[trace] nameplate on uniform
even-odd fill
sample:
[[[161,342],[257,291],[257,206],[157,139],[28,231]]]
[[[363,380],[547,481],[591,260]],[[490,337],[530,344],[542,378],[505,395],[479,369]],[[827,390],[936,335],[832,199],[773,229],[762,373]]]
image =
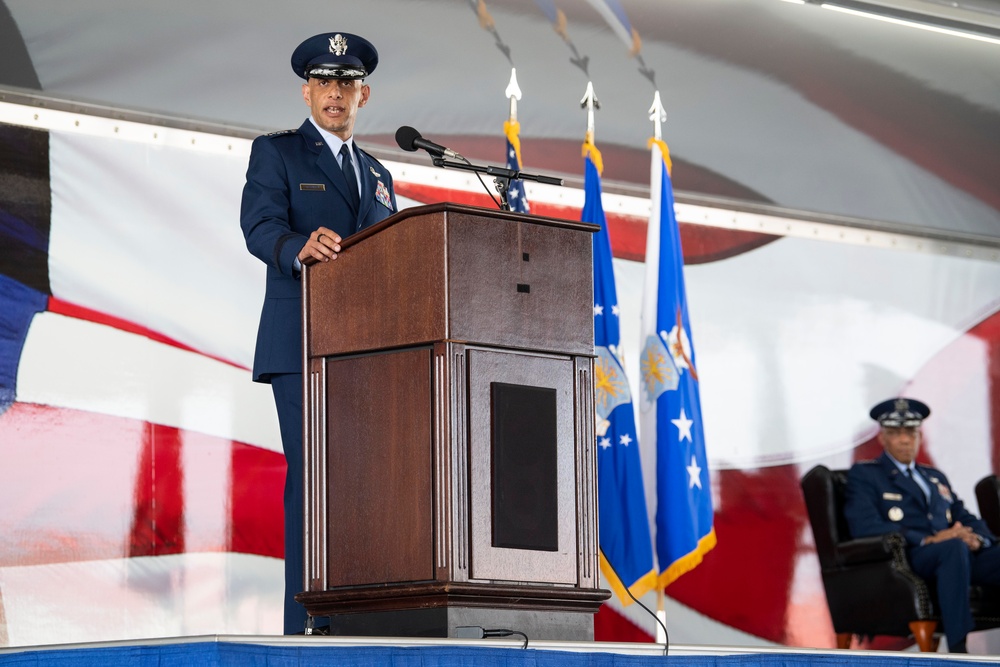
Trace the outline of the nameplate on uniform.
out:
[[[903,498],[901,494],[891,493],[887,492],[883,494],[883,499],[886,500],[897,501],[901,501]]]
[[[319,183],[320,184],[312,183],[300,183],[300,191],[325,191],[326,189],[325,184]]]

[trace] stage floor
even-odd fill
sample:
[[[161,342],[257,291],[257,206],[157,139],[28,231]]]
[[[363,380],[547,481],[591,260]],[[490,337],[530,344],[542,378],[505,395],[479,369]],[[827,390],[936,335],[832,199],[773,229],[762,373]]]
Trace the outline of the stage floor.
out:
[[[479,640],[394,638],[253,636],[217,635],[207,636],[5,648],[0,650],[1,667],[57,664],[64,666],[154,665],[161,667],[204,665],[243,667],[262,665],[286,667],[329,665],[458,666],[474,665],[556,667],[583,664],[597,666],[634,666],[662,664],[665,654],[663,645],[630,643],[531,641],[525,649],[521,638]],[[942,653],[926,654],[915,652],[814,650],[789,648],[672,645],[667,654],[672,665],[698,667],[746,667],[756,665],[791,667],[849,664],[876,667],[959,665],[974,663],[1000,663],[1000,656],[959,655]]]

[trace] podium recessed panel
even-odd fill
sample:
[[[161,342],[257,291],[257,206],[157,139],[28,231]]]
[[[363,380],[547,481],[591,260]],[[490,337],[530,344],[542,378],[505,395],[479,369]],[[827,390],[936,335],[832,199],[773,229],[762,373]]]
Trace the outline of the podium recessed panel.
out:
[[[573,363],[572,358],[470,347],[468,354],[471,579],[575,584],[578,580],[577,555]],[[525,452],[533,447],[555,450],[549,454]],[[511,504],[497,504],[496,499],[505,494]],[[519,499],[510,494],[523,494]]]
[[[558,551],[558,473],[557,390],[553,388],[495,382],[491,384],[492,455],[492,489],[493,547],[546,551]]]

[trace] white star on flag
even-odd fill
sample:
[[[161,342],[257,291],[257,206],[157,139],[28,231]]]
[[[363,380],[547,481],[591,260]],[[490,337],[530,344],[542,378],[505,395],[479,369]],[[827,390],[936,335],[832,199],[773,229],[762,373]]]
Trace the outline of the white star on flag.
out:
[[[701,470],[696,461],[695,457],[691,456],[691,464],[686,468],[689,475],[689,488],[692,488],[697,485],[701,490],[702,486],[700,476]]]
[[[678,442],[682,441],[686,439],[690,442],[692,441],[691,432],[691,426],[693,425],[694,421],[687,418],[683,407],[682,406],[679,419],[670,420],[678,429],[679,433]]]
[[[631,437],[630,437],[627,433],[620,436],[620,444],[625,445],[623,446],[628,446],[632,441]]]
[[[611,443],[610,438],[606,437],[602,437],[599,442],[599,446],[603,449],[608,449],[611,445]]]
[[[612,312],[615,316],[619,316],[620,315],[620,311],[619,306],[616,304],[612,306]]]
[[[603,315],[603,306],[599,304],[595,304],[594,307],[594,315],[597,316]]]

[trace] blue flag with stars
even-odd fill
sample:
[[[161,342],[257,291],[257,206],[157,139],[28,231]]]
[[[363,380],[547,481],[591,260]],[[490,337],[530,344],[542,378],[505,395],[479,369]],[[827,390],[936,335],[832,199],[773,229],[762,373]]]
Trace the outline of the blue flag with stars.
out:
[[[651,212],[647,236],[645,281],[643,301],[640,365],[642,392],[640,403],[642,435],[646,447],[655,447],[657,488],[656,547],[660,586],[665,587],[699,564],[716,543],[712,497],[701,412],[699,381],[688,313],[679,228],[675,217],[668,151],[664,142],[653,139],[652,145],[651,180]]]
[[[619,315],[610,241],[601,199],[602,195],[599,171],[600,157],[596,148],[588,141],[585,165],[585,203],[582,214],[582,221],[600,225],[600,231],[593,236],[595,345],[597,356],[594,375],[597,428],[598,489],[600,565],[605,578],[620,600],[627,605],[632,601],[625,589],[637,598],[656,587],[656,578],[631,391],[625,372],[620,344]]]
[[[521,171],[521,163],[519,133],[519,122],[506,121],[504,127],[507,140],[507,150],[506,167],[512,170]],[[530,212],[530,207],[524,189],[524,182],[518,178],[510,181],[508,192],[508,199],[511,211],[526,213]]]

